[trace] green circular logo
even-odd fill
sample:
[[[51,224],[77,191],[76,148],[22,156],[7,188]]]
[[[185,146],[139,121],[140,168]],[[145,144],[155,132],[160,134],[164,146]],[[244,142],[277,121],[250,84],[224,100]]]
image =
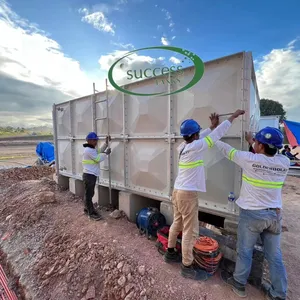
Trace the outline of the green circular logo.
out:
[[[202,60],[195,54],[187,50],[181,48],[169,46],[156,46],[154,47],[150,47],[137,49],[129,52],[124,56],[116,61],[110,68],[108,73],[108,77],[109,81],[114,88],[119,91],[130,95],[141,96],[165,96],[182,92],[190,88],[196,84],[203,77],[204,71],[204,64]],[[193,63],[195,68],[195,73],[191,81],[183,87],[178,90],[170,92],[151,93],[151,94],[136,93],[125,89],[118,85],[113,78],[113,71],[115,66],[123,59],[127,57],[136,52],[144,50],[153,50],[155,49],[166,50],[175,52],[183,55],[190,59]],[[123,64],[121,64],[121,65],[123,69]],[[155,73],[154,76],[155,78]]]

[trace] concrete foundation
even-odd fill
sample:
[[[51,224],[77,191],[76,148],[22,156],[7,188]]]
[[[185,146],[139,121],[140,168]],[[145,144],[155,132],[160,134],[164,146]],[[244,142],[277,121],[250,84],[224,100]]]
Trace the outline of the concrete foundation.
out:
[[[173,205],[170,203],[165,202],[161,202],[160,205],[160,212],[165,216],[167,225],[171,225],[173,221]]]
[[[110,205],[109,200],[109,189],[110,188],[97,185],[96,184],[95,190],[95,194],[93,198],[93,202],[96,203],[98,202],[98,205],[104,207],[108,206]],[[111,192],[112,205],[114,208],[118,207],[118,203],[119,191],[114,189],[112,189]]]
[[[79,197],[84,197],[84,189],[83,182],[80,180],[72,178],[69,178],[69,190],[74,194]]]
[[[126,192],[121,191],[120,193],[119,191],[119,210],[123,210],[126,215],[131,222],[135,222],[136,220],[136,214],[142,209],[148,207],[152,207],[159,208],[160,203],[159,201],[140,196],[132,193]]]
[[[225,219],[224,222],[224,228],[228,233],[237,234],[238,222],[230,219]]]
[[[53,179],[56,183],[57,184],[63,188],[64,189],[68,190],[69,188],[69,178],[65,176],[61,175],[59,175],[57,176],[55,172],[53,175]]]

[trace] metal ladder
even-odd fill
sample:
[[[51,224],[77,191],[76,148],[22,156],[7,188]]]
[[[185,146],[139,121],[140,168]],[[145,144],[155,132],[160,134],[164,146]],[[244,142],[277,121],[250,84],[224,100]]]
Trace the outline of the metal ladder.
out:
[[[105,82],[106,86],[106,96],[104,100],[96,100],[96,93],[100,93],[95,88],[95,83],[93,83],[93,109],[94,111],[93,116],[94,120],[93,124],[94,130],[97,134],[97,121],[106,120],[107,120],[107,134],[109,137],[110,133],[109,111],[108,98],[108,91],[107,78]],[[105,117],[98,118],[96,115],[96,104],[99,103],[103,103],[106,102],[106,111],[107,113]],[[108,155],[108,168],[101,168],[100,166],[100,170],[109,172],[109,204],[112,205],[111,188],[111,166],[110,155]],[[108,148],[110,148],[110,141],[108,141]],[[98,180],[98,184],[100,180],[100,178],[99,177]],[[100,198],[100,194],[99,193],[99,196]],[[99,192],[100,193],[100,189]]]

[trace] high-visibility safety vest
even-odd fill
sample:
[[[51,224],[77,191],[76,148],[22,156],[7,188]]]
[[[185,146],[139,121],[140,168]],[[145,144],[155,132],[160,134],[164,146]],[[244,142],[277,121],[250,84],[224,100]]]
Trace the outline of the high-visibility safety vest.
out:
[[[227,132],[231,126],[231,122],[227,121],[223,121],[215,130],[211,131],[209,128],[200,133],[200,138],[190,143],[183,142],[178,148],[179,155],[178,170],[178,174],[174,186],[175,189],[191,191],[196,191],[205,192],[206,190],[204,163],[203,159],[205,151],[209,151],[209,149],[213,147],[215,142],[222,138]]]
[[[245,151],[238,151],[229,145],[219,141],[216,145],[228,159],[236,163],[243,169],[241,190],[240,195],[236,202],[242,209],[256,210],[270,208],[282,208],[282,195],[281,197],[282,190],[289,168],[289,159],[283,155],[277,154],[272,157],[267,156],[263,154],[256,154]]]
[[[87,144],[84,144],[85,149],[84,150],[82,160],[83,169],[83,173],[86,173],[98,176],[100,175],[100,163],[105,160],[106,156],[108,156],[104,153],[100,153],[104,150],[100,148],[97,152],[97,149],[93,148]]]

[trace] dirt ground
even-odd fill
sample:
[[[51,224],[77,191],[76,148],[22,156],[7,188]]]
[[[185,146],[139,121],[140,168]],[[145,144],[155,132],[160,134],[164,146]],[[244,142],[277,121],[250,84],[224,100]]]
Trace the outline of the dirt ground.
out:
[[[82,200],[69,192],[60,190],[52,179],[53,168],[31,168],[0,172],[0,245],[12,267],[18,280],[12,280],[11,285],[19,295],[19,299],[55,300],[122,299],[161,300],[165,299],[208,300],[229,300],[238,299],[229,288],[222,283],[218,273],[205,282],[195,282],[181,278],[178,265],[169,265],[164,263],[153,242],[139,235],[135,224],[128,222],[126,218],[114,219],[109,216],[110,211],[102,211],[105,220],[99,222],[89,221],[83,213]],[[300,211],[299,194],[300,179],[289,177],[284,189],[284,218],[287,229],[282,236],[282,248],[289,278],[289,300],[300,300],[300,292],[298,276],[300,272],[300,255],[298,250],[300,245],[300,228],[299,215]],[[248,299],[258,300],[263,299],[262,293],[248,285]],[[25,298],[18,290],[18,281],[24,288]]]
[[[18,167],[22,166],[33,165],[37,159],[37,157],[35,153],[36,145],[37,144],[23,144],[20,142],[16,143],[6,142],[1,142],[0,140],[0,169],[5,169],[11,167],[17,166]]]

